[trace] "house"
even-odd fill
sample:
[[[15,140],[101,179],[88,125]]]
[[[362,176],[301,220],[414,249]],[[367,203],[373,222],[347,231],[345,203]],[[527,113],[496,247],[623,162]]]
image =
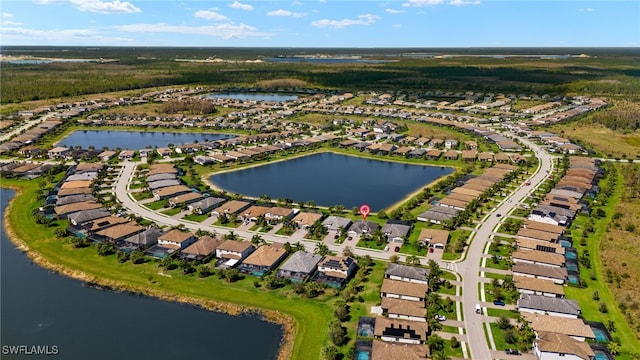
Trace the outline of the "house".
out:
[[[183,249],[193,243],[197,239],[193,233],[185,232],[175,229],[164,234],[158,238],[158,245],[162,247],[174,250]]]
[[[578,318],[582,313],[577,301],[564,298],[557,298],[531,294],[521,294],[517,302],[517,307],[519,312],[524,312],[542,314],[553,316],[571,318]]]
[[[251,203],[249,202],[237,200],[232,200],[225,203],[217,208],[213,210],[212,214],[215,215],[227,214],[228,215],[233,214],[237,214],[251,206]]]
[[[446,247],[449,237],[449,231],[445,230],[433,229],[428,228],[421,230],[419,235],[418,240],[421,245],[435,248],[439,249],[443,249]]]
[[[420,322],[410,321],[380,317],[375,317],[374,338],[389,342],[398,342],[408,344],[423,344],[426,342],[428,327],[426,322]]]
[[[292,220],[298,228],[302,229],[306,229],[314,225],[318,221],[322,218],[322,214],[317,213],[305,212],[299,212]]]
[[[293,209],[282,207],[269,207],[264,214],[265,219],[270,223],[282,221],[286,219],[290,219],[295,213]]]
[[[355,260],[350,257],[331,256],[329,255],[324,258],[318,265],[318,269],[313,278],[314,281],[319,282],[331,287],[338,288],[344,286],[354,273],[357,267]]]
[[[101,207],[95,209],[77,212],[68,215],[67,218],[71,223],[71,224],[75,226],[79,226],[86,223],[96,219],[102,218],[110,215],[111,213],[107,210]]]
[[[402,244],[407,237],[410,231],[411,227],[410,222],[408,226],[407,223],[390,220],[382,227],[381,232],[387,237],[387,241]]]
[[[177,180],[177,176],[176,173],[155,173],[157,174],[147,176],[146,180],[148,184],[164,180]],[[163,186],[158,186],[161,187]]]
[[[595,354],[591,347],[588,343],[576,340],[570,336],[557,332],[539,331],[533,344],[533,351],[538,360],[594,360]]]
[[[519,237],[534,240],[548,242],[555,242],[558,240],[559,234],[544,231],[528,228],[523,227],[515,234]]]
[[[575,211],[554,206],[542,205],[538,204],[532,211],[528,218],[530,220],[549,224],[556,225],[568,226],[571,222],[575,215]]]
[[[84,227],[87,228],[91,232],[96,232],[107,228],[112,226],[129,222],[126,218],[110,215],[105,217],[96,219],[92,221],[85,224]]]
[[[513,275],[517,275],[522,276],[535,278],[545,280],[549,280],[561,285],[564,284],[568,277],[568,273],[566,268],[562,267],[553,267],[533,264],[525,263],[517,263],[512,266]]]
[[[172,197],[176,197],[176,196],[192,192],[191,188],[184,185],[173,185],[175,186],[170,186],[157,189],[153,191],[154,197],[157,200],[161,200],[168,199]]]
[[[265,245],[260,247],[244,259],[239,266],[239,270],[244,273],[250,274],[256,276],[262,276],[268,273],[276,267],[288,254],[281,244],[275,244]]]
[[[563,267],[565,263],[565,256],[560,254],[552,253],[543,251],[531,250],[520,250],[520,249],[512,253],[512,258],[513,262],[518,263],[525,263],[536,264],[554,267]]]
[[[354,236],[366,234],[370,234],[379,229],[380,228],[379,224],[370,221],[358,220],[351,225],[348,230],[348,234],[351,236]]]
[[[143,249],[148,247],[157,243],[157,239],[164,233],[161,229],[153,227],[140,232],[135,234],[124,239],[120,243],[120,247],[132,249]]]
[[[561,235],[565,232],[566,228],[562,226],[543,223],[530,220],[525,220],[523,228],[547,232],[556,234]]]
[[[459,211],[459,210],[453,208],[442,206],[433,206],[428,210],[421,213],[416,217],[418,221],[430,222],[436,224],[440,224],[444,222],[453,218]]]
[[[155,150],[151,148],[146,148],[144,149],[140,149],[139,152],[140,156],[143,157],[147,157],[152,154],[153,154]]]
[[[47,152],[47,154],[48,158],[53,159],[60,159],[65,158],[70,151],[71,151],[69,148],[65,147],[55,147]]]
[[[427,313],[424,302],[406,300],[387,297],[383,297],[381,301],[381,307],[384,314],[393,319],[398,319],[414,321],[426,322],[426,313]]]
[[[584,323],[582,319],[576,319],[529,313],[526,312],[521,314],[524,319],[529,323],[532,329],[538,333],[541,332],[557,332],[568,336],[578,341],[584,342],[587,339],[595,339],[595,336],[591,327]]]
[[[426,285],[428,285],[428,270],[424,268],[410,266],[392,263],[387,266],[384,277],[386,279],[408,282],[416,283]]]
[[[254,205],[252,206],[251,206],[245,210],[240,214],[240,218],[244,221],[255,221],[260,217],[266,216],[265,215],[269,208],[265,206],[258,205]]]
[[[67,181],[63,183],[60,187],[60,189],[66,189],[85,188],[89,188],[93,185],[91,180],[76,180],[74,181]]]
[[[467,161],[472,161],[476,159],[477,155],[477,151],[475,150],[463,150],[462,153],[462,160]]]
[[[141,232],[146,229],[134,222],[129,222],[109,227],[99,231],[93,234],[93,236],[105,241],[116,243],[119,241]]]
[[[203,198],[203,197],[200,193],[194,192],[190,192],[188,193],[179,195],[170,199],[168,204],[172,207],[181,207],[181,206],[195,202]]]
[[[216,258],[220,259],[221,266],[226,267],[233,267],[252,253],[256,248],[248,241],[243,241],[227,240],[216,248]]]
[[[97,201],[97,199],[91,194],[76,194],[78,195],[73,195],[61,197],[58,197],[55,201],[55,205],[59,206],[64,205],[80,202],[93,201]]]
[[[118,156],[119,160],[123,161],[124,160],[129,160],[133,158],[135,154],[136,153],[132,150],[122,150]]]
[[[185,248],[180,252],[180,257],[185,259],[192,260],[196,260],[200,261],[210,256],[215,254],[216,249],[225,241],[216,237],[206,236],[202,236],[197,240],[193,243]]]
[[[188,205],[187,209],[200,215],[204,214],[208,212],[212,209],[218,206],[227,200],[223,198],[213,197],[206,197],[206,198]]]
[[[438,159],[440,157],[442,153],[443,152],[437,149],[432,149],[427,151],[426,156],[427,159],[434,160]]]
[[[348,229],[351,224],[351,220],[347,218],[338,216],[330,215],[322,222],[322,225],[327,228],[328,231],[339,231],[343,229],[345,230]]]
[[[176,178],[172,178],[174,179],[166,179],[154,181],[153,182],[147,181],[147,187],[152,191],[162,188],[181,185],[183,184]]]
[[[564,287],[553,282],[553,281],[515,275],[513,277],[514,285],[519,293],[524,294],[540,295],[549,297],[562,298],[564,297]]]
[[[444,142],[445,149],[449,150],[452,149],[456,149],[458,146],[458,141],[453,139],[446,139]]]
[[[293,282],[303,282],[312,275],[317,268],[317,264],[321,261],[322,257],[321,255],[307,252],[300,250],[296,252],[280,266],[277,272],[278,277],[290,279]]]
[[[102,208],[102,205],[93,201],[84,201],[82,202],[78,202],[54,207],[54,212],[59,219],[65,218],[69,215],[78,212],[90,210],[95,209]]]
[[[392,359],[413,360],[428,359],[431,354],[427,345],[418,345],[384,341],[373,341],[372,344],[371,355],[370,360],[385,360]]]
[[[422,283],[401,281],[384,278],[381,289],[381,296],[382,298],[386,297],[419,302],[424,302],[428,289],[428,285]]]

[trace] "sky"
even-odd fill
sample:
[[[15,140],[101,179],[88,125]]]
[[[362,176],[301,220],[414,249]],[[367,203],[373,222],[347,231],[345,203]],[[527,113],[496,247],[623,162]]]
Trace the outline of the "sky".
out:
[[[566,0],[529,1],[523,0],[398,0],[376,1],[352,0],[297,0],[281,1],[217,0],[213,1],[197,0],[1,0],[0,5],[0,45],[113,46],[188,46],[211,47],[338,47],[355,48],[386,47],[640,47],[640,1],[588,1]]]

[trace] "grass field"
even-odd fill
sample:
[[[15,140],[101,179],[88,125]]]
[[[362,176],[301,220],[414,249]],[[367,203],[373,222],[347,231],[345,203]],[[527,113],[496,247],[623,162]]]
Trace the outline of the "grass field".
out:
[[[290,322],[295,326],[294,334],[295,338],[291,358],[296,359],[305,359],[314,358],[324,344],[327,337],[326,329],[332,316],[332,309],[325,303],[327,296],[316,299],[305,299],[286,291],[273,291],[253,287],[253,278],[230,284],[213,277],[201,279],[196,276],[182,275],[180,271],[171,271],[171,278],[158,275],[159,269],[154,261],[136,265],[129,263],[119,264],[114,256],[99,257],[94,248],[74,249],[68,242],[55,238],[53,232],[56,227],[46,227],[36,224],[32,216],[23,216],[39,205],[35,195],[38,188],[37,182],[21,182],[3,179],[3,186],[22,186],[22,193],[14,199],[8,216],[8,220],[16,236],[30,248],[34,257],[42,259],[67,274],[73,274],[86,280],[176,301],[198,302],[209,307],[222,309],[227,308],[232,312],[244,311],[254,307],[272,312],[273,317]],[[228,307],[224,304],[235,304]]]
[[[595,124],[590,124],[578,122],[572,123],[560,124],[549,127],[549,131],[557,133],[561,136],[574,140],[594,150],[600,155],[606,157],[634,159],[640,157],[640,131],[625,133],[614,131],[601,125]]]

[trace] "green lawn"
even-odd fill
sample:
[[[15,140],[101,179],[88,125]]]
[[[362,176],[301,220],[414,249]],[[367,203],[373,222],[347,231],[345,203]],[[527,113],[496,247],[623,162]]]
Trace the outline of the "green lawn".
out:
[[[169,203],[168,204],[168,200],[164,199],[166,200],[160,200],[153,202],[143,205],[151,210],[157,210],[168,207]]]
[[[23,187],[22,193],[14,199],[8,218],[8,222],[18,238],[24,241],[34,253],[59,270],[72,271],[83,276],[87,281],[94,281],[121,289],[179,301],[198,301],[210,307],[218,307],[225,304],[232,304],[228,309],[233,312],[255,308],[272,311],[271,315],[295,326],[294,334],[295,338],[291,358],[296,359],[318,358],[322,347],[327,343],[327,325],[332,316],[332,309],[325,303],[326,297],[315,299],[304,299],[285,292],[267,290],[253,287],[253,278],[230,284],[213,277],[201,279],[196,276],[185,276],[178,270],[169,272],[172,277],[158,276],[159,269],[154,261],[136,265],[129,262],[122,264],[118,263],[115,256],[99,257],[94,248],[74,249],[66,242],[55,238],[53,234],[54,227],[46,227],[36,224],[32,216],[23,216],[39,205],[36,198],[37,182],[21,182],[3,179],[3,185],[8,186],[14,185]]]
[[[356,246],[358,247],[371,248],[369,249],[383,250],[388,244],[384,241],[379,244],[379,245],[373,240],[369,240],[366,238],[361,238],[358,242]]]
[[[197,222],[201,222],[209,218],[209,214],[207,213],[201,215],[195,214],[188,214],[182,218],[185,220],[187,220]]]
[[[131,195],[136,201],[139,201],[147,199],[153,198],[153,194],[151,192],[147,191],[144,191],[140,192],[132,192]]]
[[[495,323],[491,323],[490,325],[494,341],[496,348],[496,350],[503,351],[507,349],[507,348],[511,348],[514,346],[508,346],[505,340],[504,333],[504,331],[499,328]]]
[[[460,344],[455,348],[451,348],[451,344],[450,340],[446,340],[444,341],[445,345],[444,350],[446,356],[452,357],[463,358],[462,348]]]
[[[172,208],[165,210],[160,213],[167,215],[168,216],[172,216],[177,214],[184,210],[180,209],[182,208]]]
[[[488,316],[500,317],[500,316],[504,315],[509,318],[517,319],[519,314],[517,311],[506,310],[502,309],[498,309],[487,307],[487,312]]]

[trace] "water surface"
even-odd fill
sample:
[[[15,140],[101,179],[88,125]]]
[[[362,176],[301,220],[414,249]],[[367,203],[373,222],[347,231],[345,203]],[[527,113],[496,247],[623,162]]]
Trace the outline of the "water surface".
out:
[[[98,150],[105,148],[114,149],[118,148],[122,149],[137,150],[145,148],[166,147],[170,144],[179,145],[196,142],[215,141],[215,140],[231,138],[234,135],[207,133],[193,133],[142,131],[121,131],[99,130],[78,130],[73,132],[55,145],[70,147],[80,146],[85,149],[91,146]]]
[[[287,94],[265,93],[213,93],[205,95],[206,98],[214,98],[229,99],[247,101],[255,101],[278,102],[282,102],[294,100],[298,99],[298,95]]]

